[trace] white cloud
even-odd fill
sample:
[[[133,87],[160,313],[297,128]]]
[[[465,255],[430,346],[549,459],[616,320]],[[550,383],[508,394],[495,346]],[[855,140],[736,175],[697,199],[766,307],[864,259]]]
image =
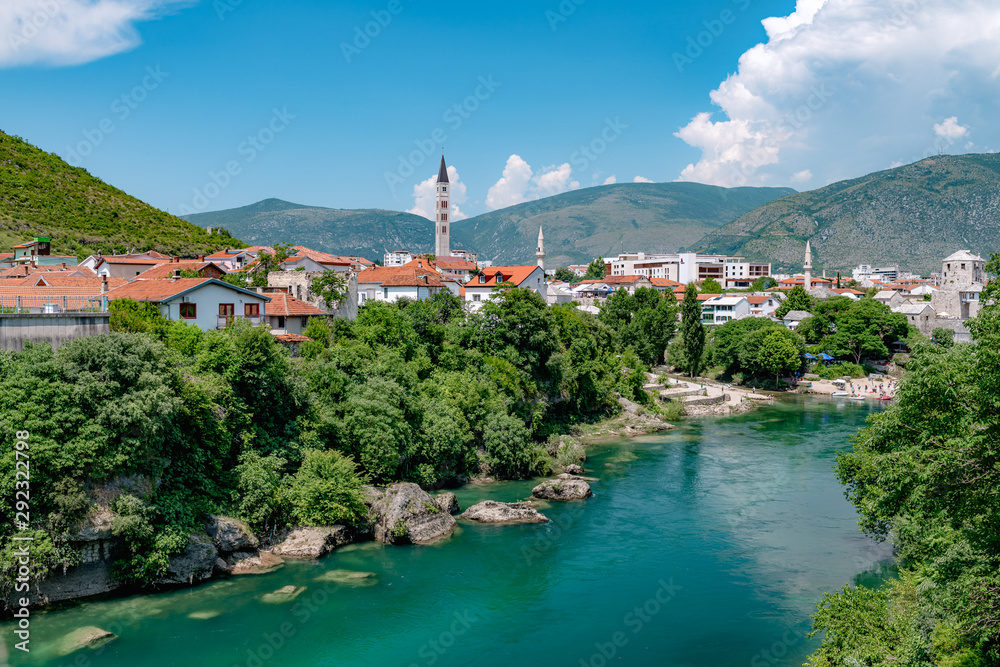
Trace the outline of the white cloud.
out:
[[[790,181],[794,183],[802,183],[810,181],[814,177],[810,169],[806,169],[801,171],[797,172],[790,177]]]
[[[1000,59],[1000,13],[994,0],[908,0],[900,3],[881,0],[799,0],[791,16],[764,19],[767,41],[744,52],[739,60],[738,69],[709,94],[718,114],[700,112],[674,135],[701,151],[701,158],[684,168],[679,178],[727,186],[790,183],[794,175],[811,169],[823,183],[881,168],[893,159],[908,162],[936,153],[939,146],[928,140],[926,128],[940,119],[955,116],[934,126],[938,138],[962,139],[970,126],[978,127],[977,134],[995,133],[977,143],[1000,140],[1000,130],[987,120],[1000,110],[1000,95],[995,83]],[[958,116],[968,121],[966,126],[958,125]]]
[[[950,143],[968,135],[968,128],[959,124],[956,115],[946,119],[941,123],[933,124],[933,130],[936,136]]]
[[[142,42],[135,27],[136,23],[157,18],[173,9],[192,4],[196,0],[4,0],[0,6],[0,68],[32,64],[40,64],[56,66],[81,64],[133,49]]]
[[[640,175],[638,175],[634,177],[633,182],[636,183],[654,183],[654,181],[650,179],[644,177]]]
[[[492,210],[506,207],[580,188],[580,182],[572,178],[572,170],[569,163],[544,167],[536,174],[528,163],[515,153],[508,158],[501,178],[487,191],[486,206]]]
[[[608,185],[617,183],[617,179],[615,175],[611,175],[604,180],[603,185]]]
[[[431,220],[435,218],[437,176],[436,174],[414,186],[414,206],[405,212],[419,215]],[[460,176],[455,166],[448,166],[448,172],[450,187],[450,219],[453,221],[465,219],[468,215],[461,211],[459,205],[467,202],[467,188],[465,183],[461,182]]]

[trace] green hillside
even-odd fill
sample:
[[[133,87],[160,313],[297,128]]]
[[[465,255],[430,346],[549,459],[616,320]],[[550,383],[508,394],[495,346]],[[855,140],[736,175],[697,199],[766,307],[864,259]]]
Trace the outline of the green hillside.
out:
[[[690,183],[608,185],[570,192],[493,212],[453,224],[451,247],[478,251],[481,258],[500,263],[533,262],[539,223],[544,226],[548,266],[589,262],[593,257],[621,250],[674,251],[698,241],[704,234],[771,200],[795,192],[787,188],[723,188]],[[264,244],[286,241],[337,254],[360,255],[379,261],[386,250],[403,249],[425,252],[433,251],[433,223],[421,216],[384,210],[344,210],[304,206],[270,198],[243,208],[191,215],[185,218],[202,227],[224,227],[249,243]]]
[[[229,246],[240,245],[240,241],[227,235],[209,235],[202,229],[138,200],[90,175],[87,171],[71,166],[54,154],[46,153],[19,138],[0,132],[0,252],[38,235],[52,238],[52,253],[83,258],[98,251],[109,253],[130,250],[155,250],[166,253],[190,256],[209,253]]]
[[[745,254],[751,258],[773,262],[776,270],[802,267],[806,239],[811,241],[814,265],[829,271],[849,269],[859,264],[895,265],[926,274],[940,269],[942,259],[959,249],[969,249],[983,256],[1000,251],[1000,154],[929,157],[916,163],[833,184],[817,190],[791,195],[760,207],[705,237],[698,245],[698,249],[722,253]]]
[[[427,219],[413,214],[376,209],[343,210],[300,205],[276,199],[267,199],[245,207],[185,216],[187,220],[202,227],[222,227],[251,244],[264,245],[286,242],[336,254],[365,257],[380,261],[387,250],[403,249],[424,252],[433,252],[434,223]]]
[[[453,226],[453,246],[474,248],[482,258],[498,262],[529,262],[533,261],[539,225],[543,226],[548,266],[585,263],[598,256],[617,254],[621,251],[674,252],[696,243],[706,234],[762,204],[795,192],[789,188],[725,188],[694,183],[635,183],[602,186],[567,192],[551,197],[506,208],[457,223]]]

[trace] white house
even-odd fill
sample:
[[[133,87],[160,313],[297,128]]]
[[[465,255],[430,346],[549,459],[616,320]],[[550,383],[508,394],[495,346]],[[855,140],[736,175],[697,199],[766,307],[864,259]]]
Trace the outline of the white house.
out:
[[[747,297],[722,295],[712,297],[702,303],[702,323],[709,325],[719,325],[732,320],[745,318],[750,316],[751,312],[750,304]]]
[[[773,294],[765,295],[751,295],[747,297],[750,309],[750,315],[756,317],[768,317],[772,316],[780,305],[783,299],[783,295]]]
[[[482,270],[480,274],[465,285],[465,299],[467,303],[475,305],[491,298],[494,290],[502,283],[509,283],[518,288],[530,289],[538,293],[544,298],[546,297],[546,287],[544,270],[536,265],[530,266],[511,266],[489,267]]]
[[[930,337],[934,328],[937,314],[936,311],[929,302],[920,302],[918,303],[905,303],[901,305],[892,307],[891,310],[896,313],[900,313],[906,316],[908,324],[916,328],[923,334]]]
[[[326,311],[320,309],[283,292],[272,292],[267,295],[271,298],[265,308],[265,315],[273,334],[277,335],[290,334],[301,334],[307,326],[310,317],[327,315]]]
[[[266,305],[272,298],[213,278],[180,278],[172,280],[138,280],[112,290],[106,294],[110,300],[125,298],[158,304],[161,314],[169,321],[182,321],[194,324],[204,331],[217,328],[223,328],[236,319],[247,319],[253,324],[261,324],[264,320]]]
[[[792,330],[796,329],[799,324],[804,320],[812,316],[808,311],[792,310],[787,313],[782,320],[786,327]]]

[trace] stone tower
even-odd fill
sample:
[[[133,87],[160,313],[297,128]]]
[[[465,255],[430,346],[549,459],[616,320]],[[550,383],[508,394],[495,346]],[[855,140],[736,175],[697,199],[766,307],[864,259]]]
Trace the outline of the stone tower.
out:
[[[537,266],[541,268],[544,273],[544,263],[545,257],[543,232],[540,225],[536,252]]]
[[[451,256],[450,243],[449,220],[450,203],[449,186],[449,180],[445,158],[443,154],[442,155],[436,187],[435,234],[435,255],[439,258],[445,258]]]
[[[804,265],[804,288],[807,293],[811,290],[812,286],[811,282],[812,262],[811,246],[809,241],[807,240]]]

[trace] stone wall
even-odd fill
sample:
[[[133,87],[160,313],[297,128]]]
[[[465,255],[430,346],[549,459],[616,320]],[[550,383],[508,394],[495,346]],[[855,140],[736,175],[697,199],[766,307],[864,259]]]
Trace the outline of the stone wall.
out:
[[[323,272],[291,271],[279,271],[268,274],[268,287],[288,288],[289,294],[299,300],[307,302],[320,309],[326,310],[326,304],[319,298],[312,294],[310,287],[313,279],[320,276]],[[331,314],[335,317],[351,320],[356,319],[358,307],[358,290],[357,275],[353,270],[346,274],[348,281],[348,295]]]
[[[110,332],[109,313],[51,314],[0,314],[0,349],[11,351],[21,351],[25,342],[39,343],[50,342],[55,349],[67,341],[82,337],[106,334]]]
[[[942,319],[931,320],[931,329],[938,328],[948,329],[955,332],[954,338],[954,342],[959,343],[965,343],[972,342],[971,334],[967,326],[965,321],[960,320]]]
[[[111,576],[111,549],[113,545],[113,539],[97,539],[80,542],[70,542],[79,554],[81,561],[79,565],[53,572],[39,582],[37,588],[32,587],[28,596],[33,606],[103,594],[117,589],[121,584]],[[19,593],[11,597],[21,597],[25,593]]]

